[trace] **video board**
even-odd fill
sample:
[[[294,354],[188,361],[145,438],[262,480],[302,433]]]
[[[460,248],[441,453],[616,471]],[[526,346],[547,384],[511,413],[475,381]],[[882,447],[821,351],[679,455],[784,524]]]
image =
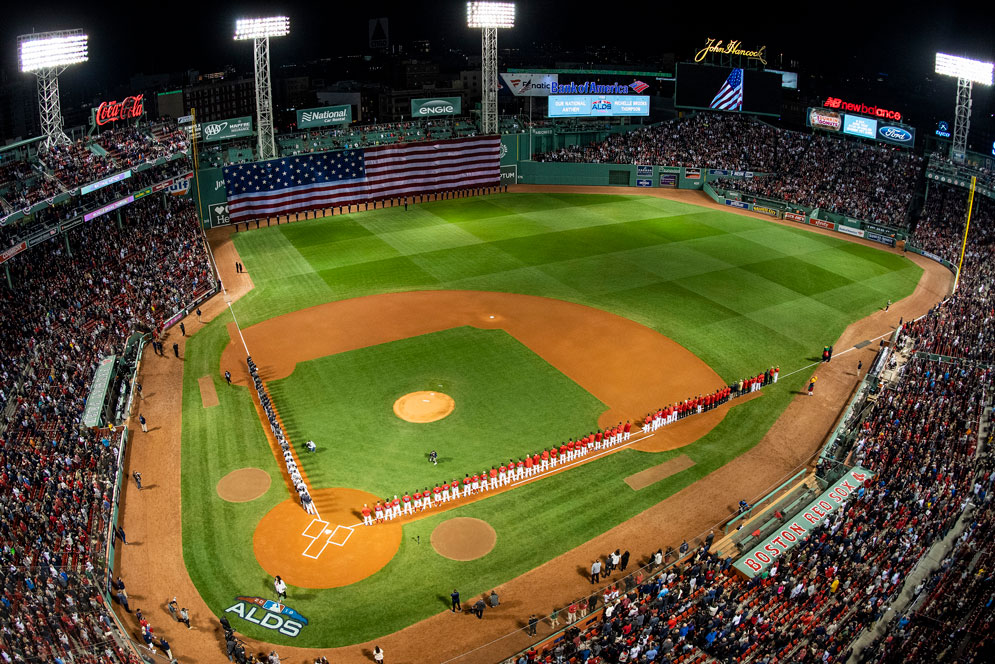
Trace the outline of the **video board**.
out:
[[[572,94],[568,95],[549,95],[548,100],[548,117],[584,117],[629,116],[648,116],[650,107],[650,96],[632,95],[595,95]]]

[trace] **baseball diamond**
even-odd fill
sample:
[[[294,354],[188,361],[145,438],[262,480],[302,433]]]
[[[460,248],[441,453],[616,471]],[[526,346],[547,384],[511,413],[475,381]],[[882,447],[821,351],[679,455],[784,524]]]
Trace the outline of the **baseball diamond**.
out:
[[[617,41],[608,9],[594,15],[605,43],[577,50],[558,32],[573,20],[549,3],[530,6],[514,40],[515,3],[469,2],[465,9],[474,48],[450,36],[444,8],[398,5],[351,39],[354,6],[309,6],[307,24],[288,16],[237,18],[234,35],[243,62],[212,71],[203,38],[213,8],[200,8],[180,43],[198,64],[181,73],[135,74],[143,55],[94,46],[82,28],[18,36],[18,80],[3,69],[0,117],[0,662],[316,664],[721,664],[978,661],[991,646],[995,460],[991,447],[995,364],[995,161],[976,145],[993,127],[985,112],[969,123],[973,93],[983,110],[993,66],[948,52],[935,54],[935,73],[910,56],[902,73],[958,89],[954,124],[905,125],[940,114],[934,99],[901,111],[920,92],[896,89],[883,47],[864,92],[846,91],[851,72],[807,72],[792,48],[733,34],[698,38],[681,22],[680,54],[643,57]],[[763,25],[828,44],[822,20],[800,32],[774,13]],[[110,58],[116,66],[59,92],[59,78]],[[331,25],[337,34],[320,49],[284,38]],[[93,91],[120,87],[110,69],[129,74],[131,88],[113,100]],[[9,25],[28,25],[32,7],[9,7]],[[645,22],[659,46],[674,36],[672,28]],[[175,13],[166,11],[154,23],[167,35]],[[37,93],[38,117],[24,115]]]
[[[242,333],[220,314],[184,344],[182,445],[184,558],[192,581],[212,612],[224,612],[236,594],[266,596],[266,580],[279,573],[290,585],[286,602],[310,621],[294,636],[238,619],[240,634],[287,647],[347,648],[433,618],[439,581],[471,593],[514,587],[515,580],[616,528],[631,529],[664,501],[756,447],[808,377],[796,373],[696,427],[694,415],[677,423],[688,435],[662,451],[636,452],[642,433],[617,451],[528,483],[384,524],[362,526],[361,507],[477,473],[621,421],[641,422],[645,413],[771,367],[800,367],[823,338],[839,338],[847,324],[873,313],[881,300],[928,303],[931,294],[921,291],[931,264],[800,229],[659,197],[567,193],[558,190],[422,204],[407,212],[387,209],[213,237],[219,248],[236,252],[253,287],[232,305]],[[259,366],[317,507],[320,523],[301,509],[285,479],[255,501],[242,504],[217,502],[210,476],[237,463],[280,471],[282,459],[246,389],[249,379],[240,356],[243,339]],[[455,516],[485,521],[497,534],[492,549],[482,557],[462,563],[434,553],[430,543],[436,526]],[[447,418],[428,424],[407,423],[393,415],[396,398],[415,390],[440,390],[458,405]],[[782,438],[782,461],[749,470],[752,496],[796,464],[800,452]],[[681,454],[694,464],[634,492],[623,480]],[[212,375],[222,407],[204,409],[196,380]],[[382,597],[393,609],[385,613],[371,597]],[[425,460],[434,448],[439,464]]]

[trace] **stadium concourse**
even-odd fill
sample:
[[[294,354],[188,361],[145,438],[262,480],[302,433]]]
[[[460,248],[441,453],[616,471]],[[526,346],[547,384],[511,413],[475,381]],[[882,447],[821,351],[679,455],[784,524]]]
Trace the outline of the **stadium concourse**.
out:
[[[453,655],[517,629],[495,646],[472,652],[460,661],[509,661],[665,662],[708,661],[845,661],[855,636],[883,615],[917,561],[966,514],[968,525],[949,560],[923,584],[921,604],[860,656],[866,661],[978,660],[988,644],[990,569],[992,457],[977,438],[977,425],[991,392],[992,308],[995,218],[989,201],[977,198],[968,253],[957,294],[934,306],[941,295],[936,282],[847,330],[837,346],[844,347],[928,310],[924,317],[903,327],[897,347],[907,350],[902,368],[857,423],[848,459],[875,472],[848,507],[753,582],[730,574],[729,563],[693,537],[730,514],[727,468],[594,541],[508,584],[523,606],[545,618],[557,610],[563,637],[535,649],[551,632],[547,617],[535,639],[521,629],[528,614],[471,625],[439,616],[381,641],[391,661],[436,661],[441,651]],[[117,624],[100,594],[111,574],[101,568],[117,475],[147,468],[116,465],[121,431],[79,429],[87,384],[101,355],[121,352],[135,330],[183,347],[183,335],[162,329],[173,313],[216,287],[191,202],[180,198],[153,196],[123,209],[119,228],[108,219],[78,226],[62,237],[30,248],[8,261],[13,289],[0,288],[0,368],[3,372],[0,549],[0,661],[137,662],[116,636]],[[857,170],[834,171],[833,190],[819,189],[824,173],[867,149],[852,143],[833,144],[759,125],[744,129],[714,116],[700,116],[670,126],[577,152],[577,158],[753,168],[783,176],[802,154],[814,163],[783,185],[812,204],[901,225],[922,163],[901,153],[876,152]],[[112,593],[129,637],[158,649],[167,637],[175,654],[190,661],[224,661],[222,634],[182,568],[178,500],[170,507],[160,502],[168,490],[178,497],[179,471],[174,442],[150,436],[146,447],[129,458],[160,461],[158,487],[140,499],[133,484],[124,489],[125,525],[156,519],[143,541],[115,544],[131,564],[152,559],[141,583],[156,575],[161,586]],[[137,161],[175,155],[187,146],[175,128],[106,133],[99,140],[107,156],[78,143],[2,169],[5,211],[66,192]],[[759,454],[779,455],[787,467],[807,460],[857,379],[836,362],[821,375],[830,387],[815,405],[799,397],[758,447],[728,466],[751,464]],[[966,198],[960,189],[935,187],[912,235],[934,254],[956,261]],[[178,419],[181,363],[149,353],[145,385],[151,416]],[[114,198],[123,185],[117,184],[3,228],[4,249],[31,224],[50,224]],[[614,549],[631,550],[633,573],[592,588],[576,569]],[[247,276],[235,276],[228,228],[211,237],[233,298],[252,287]],[[160,605],[180,592],[193,615],[193,631],[172,623]],[[740,156],[723,157],[722,141],[741,134],[748,137]],[[361,646],[331,653],[333,661],[369,661]],[[166,162],[146,178],[168,177],[184,169]],[[139,606],[144,599],[150,630],[128,614]],[[223,311],[219,296],[204,306],[205,320]],[[320,653],[293,650],[292,661],[312,661]],[[710,509],[692,514],[687,506],[700,503]],[[848,191],[842,187],[850,176],[860,184]],[[683,553],[678,540],[693,540]]]

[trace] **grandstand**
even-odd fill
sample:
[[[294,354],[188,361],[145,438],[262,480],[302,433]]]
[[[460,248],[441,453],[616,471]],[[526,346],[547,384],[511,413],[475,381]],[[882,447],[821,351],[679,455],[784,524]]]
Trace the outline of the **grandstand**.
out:
[[[903,320],[888,337],[827,445],[800,478],[769,494],[741,518],[730,513],[727,534],[659,531],[659,551],[634,551],[632,568],[591,586],[573,570],[565,570],[563,584],[577,599],[556,607],[545,597],[515,598],[540,614],[542,635],[518,630],[499,643],[465,643],[452,661],[703,664],[711,662],[979,661],[990,644],[992,539],[995,528],[989,427],[995,364],[995,200],[976,192],[958,289],[916,320]],[[13,662],[55,661],[109,664],[158,660],[161,638],[213,644],[214,652],[188,650],[187,661],[222,661],[226,641],[209,616],[201,616],[196,637],[185,636],[163,611],[146,610],[155,632],[137,622],[115,575],[121,487],[136,469],[127,462],[142,360],[160,340],[222,288],[211,248],[231,248],[230,227],[206,235],[191,183],[195,168],[219,168],[256,159],[251,140],[223,141],[201,149],[194,165],[188,130],[170,121],[107,131],[38,153],[30,142],[6,148],[0,160],[0,239],[6,283],[0,290],[0,455],[0,576],[0,659]],[[618,132],[599,122],[502,120],[505,135],[552,127],[577,142],[534,155],[537,162],[666,166],[749,171],[757,176],[712,179],[715,189],[737,196],[820,210],[903,231],[908,249],[955,267],[959,262],[970,193],[956,182],[975,177],[986,187],[995,186],[991,171],[955,165],[945,158],[783,129],[744,116],[698,113],[667,122]],[[477,136],[477,127],[469,117],[364,125],[279,135],[276,142],[282,156]],[[794,515],[856,466],[871,472],[846,503],[754,577],[736,571],[735,560],[782,529]],[[119,355],[124,376],[114,384],[117,420],[99,428],[82,426],[90,382],[99,363]],[[952,548],[936,570],[925,570],[922,561],[947,544]],[[165,586],[146,598],[148,608],[174,594]],[[364,658],[362,643],[342,657]],[[453,192],[447,191],[448,214],[456,215]]]

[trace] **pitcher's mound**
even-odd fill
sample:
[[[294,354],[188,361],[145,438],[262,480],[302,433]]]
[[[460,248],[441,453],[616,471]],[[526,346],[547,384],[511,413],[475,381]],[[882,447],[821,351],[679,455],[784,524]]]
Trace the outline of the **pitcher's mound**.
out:
[[[469,561],[483,557],[492,550],[496,541],[496,533],[490,524],[485,521],[474,518],[459,517],[444,521],[435,528],[431,535],[431,543],[438,554],[450,559],[460,561]]]
[[[269,489],[271,482],[271,476],[265,471],[258,468],[243,468],[232,471],[219,480],[216,489],[219,497],[228,502],[247,502],[255,499],[265,494]]]
[[[395,401],[393,408],[395,414],[400,418],[406,421],[416,423],[426,423],[440,420],[449,415],[454,410],[455,402],[450,396],[440,392],[420,391],[406,394]]]

